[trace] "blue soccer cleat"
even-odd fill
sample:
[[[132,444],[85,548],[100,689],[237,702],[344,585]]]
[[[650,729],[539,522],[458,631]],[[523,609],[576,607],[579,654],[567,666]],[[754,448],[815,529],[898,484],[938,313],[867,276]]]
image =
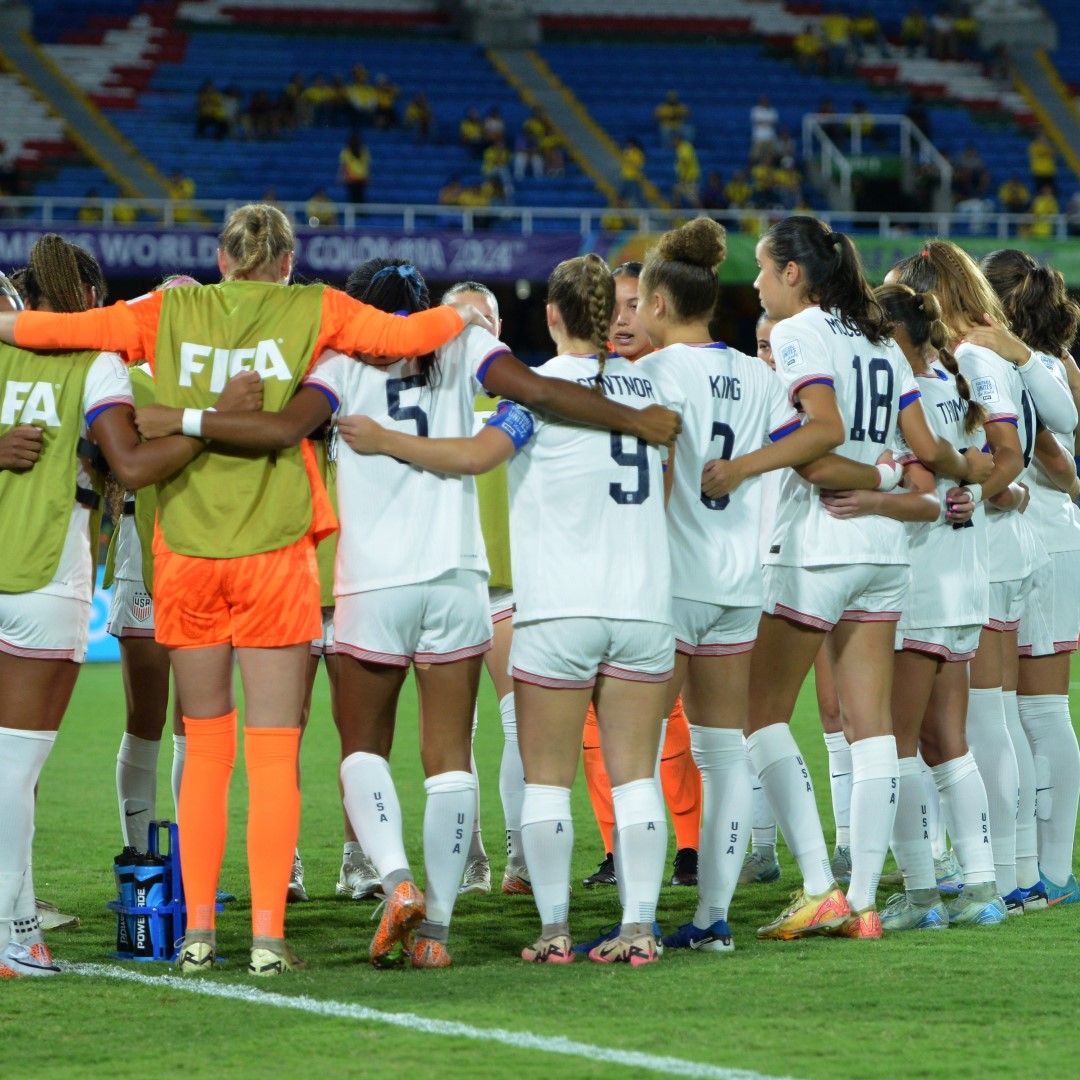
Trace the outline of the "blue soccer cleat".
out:
[[[882,927],[886,931],[924,930],[929,929],[947,929],[950,920],[946,909],[940,899],[928,904],[914,903],[906,893],[896,893],[889,898],[881,917]]]
[[[1074,875],[1070,875],[1065,885],[1057,885],[1043,873],[1041,881],[1047,897],[1047,904],[1051,907],[1060,905],[1080,903],[1080,885]]]
[[[664,947],[722,953],[732,952],[734,948],[730,928],[725,920],[718,920],[706,929],[699,928],[691,922],[681,926],[673,933],[663,938]]]
[[[1007,910],[1004,900],[997,894],[996,885],[992,882],[974,885],[962,886],[957,896],[946,904],[950,927],[963,925],[982,926],[1000,925],[1007,921]]]
[[[1022,894],[1025,913],[1030,913],[1034,911],[1045,910],[1049,907],[1047,889],[1041,880],[1033,886],[1026,888],[1021,887],[1018,891]]]

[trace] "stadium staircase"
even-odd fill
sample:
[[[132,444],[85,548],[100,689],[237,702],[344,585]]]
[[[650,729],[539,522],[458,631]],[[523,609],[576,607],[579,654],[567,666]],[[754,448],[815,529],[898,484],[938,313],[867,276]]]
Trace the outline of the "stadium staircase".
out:
[[[1011,72],[1014,83],[1037,118],[1050,140],[1068,164],[1075,176],[1080,177],[1080,113],[1073,99],[1045,50],[1037,47],[1011,50]]]

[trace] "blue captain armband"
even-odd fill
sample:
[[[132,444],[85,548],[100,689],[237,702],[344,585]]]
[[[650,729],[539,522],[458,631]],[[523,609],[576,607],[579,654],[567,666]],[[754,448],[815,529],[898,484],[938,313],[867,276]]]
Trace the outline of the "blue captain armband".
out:
[[[533,437],[535,426],[532,414],[516,402],[505,401],[500,402],[495,412],[486,423],[484,427],[493,427],[502,431],[512,442],[516,451],[521,450]]]

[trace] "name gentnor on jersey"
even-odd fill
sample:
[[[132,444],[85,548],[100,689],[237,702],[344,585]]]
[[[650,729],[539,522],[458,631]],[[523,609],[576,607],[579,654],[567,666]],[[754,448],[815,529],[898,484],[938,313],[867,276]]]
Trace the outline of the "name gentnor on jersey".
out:
[[[668,512],[673,596],[699,602],[731,606],[756,606],[764,601],[758,546],[762,506],[761,477],[742,483],[731,495],[712,500],[701,494],[701,472],[708,460],[741,457],[798,429],[800,421],[779,378],[762,361],[719,343],[700,345],[676,344],[648,355],[634,366],[657,386],[662,401],[681,414],[683,425],[670,466],[675,472]]]
[[[899,412],[920,397],[911,369],[893,341],[871,342],[856,330],[843,324],[838,317],[815,306],[777,324],[771,335],[777,371],[794,405],[803,389],[819,384],[833,388],[845,429],[845,440],[834,453],[872,467],[884,451],[893,448]],[[804,481],[794,470],[787,470],[782,482],[775,528],[766,562],[794,566],[822,566],[858,563],[903,565],[909,562],[903,524],[874,515],[842,520],[830,517],[821,505],[819,488]]]
[[[631,436],[555,422],[534,415],[534,436],[509,464],[511,547],[514,572],[515,624],[549,618],[586,617],[670,623],[671,577],[660,451]],[[605,361],[604,389],[612,399],[637,409],[662,401],[652,379],[619,356]],[[535,370],[542,376],[562,378],[591,385],[596,381],[598,363],[593,356],[559,355]]]

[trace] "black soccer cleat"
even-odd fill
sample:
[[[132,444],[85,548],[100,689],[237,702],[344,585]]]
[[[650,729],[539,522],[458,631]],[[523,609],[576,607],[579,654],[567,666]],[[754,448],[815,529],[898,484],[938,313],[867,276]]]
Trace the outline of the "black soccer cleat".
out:
[[[673,863],[673,872],[669,881],[670,886],[698,886],[698,851],[692,848],[681,848],[676,851]]]
[[[583,887],[590,888],[602,885],[613,886],[617,884],[614,863],[614,857],[612,853],[606,853],[604,860],[600,863],[596,872],[583,880]]]

